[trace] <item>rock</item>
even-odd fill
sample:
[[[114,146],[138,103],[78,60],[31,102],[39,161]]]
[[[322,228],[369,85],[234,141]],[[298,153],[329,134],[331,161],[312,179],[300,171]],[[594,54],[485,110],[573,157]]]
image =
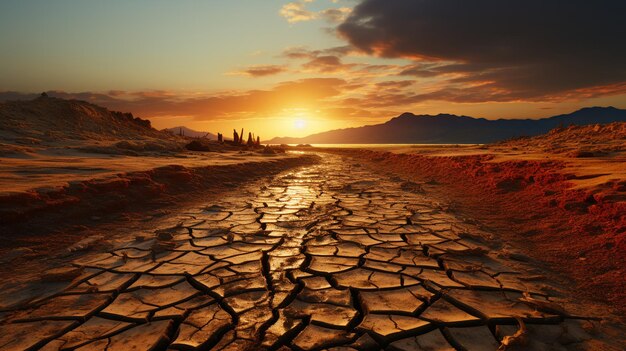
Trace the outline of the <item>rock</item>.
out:
[[[276,154],[276,151],[270,147],[268,146],[266,146],[262,151],[261,153],[263,154],[272,155]]]
[[[209,145],[209,142],[205,140],[193,140],[193,141],[186,145],[185,148],[190,151],[194,151],[207,152],[211,151],[211,149]]]

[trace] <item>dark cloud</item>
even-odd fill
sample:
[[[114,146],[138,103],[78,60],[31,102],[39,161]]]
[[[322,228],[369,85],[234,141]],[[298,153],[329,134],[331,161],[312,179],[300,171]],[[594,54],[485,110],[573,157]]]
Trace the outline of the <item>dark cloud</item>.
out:
[[[425,78],[439,76],[445,74],[446,72],[439,71],[441,66],[433,63],[418,63],[404,67],[400,72],[399,75],[406,76],[413,76],[421,78]]]
[[[626,82],[626,46],[623,41],[626,36],[626,1],[620,0],[508,0],[363,0],[354,10],[347,20],[338,27],[338,33],[349,41],[351,45],[368,54],[392,58],[408,58],[423,62],[404,70],[403,74],[424,77],[451,74],[459,75],[449,83],[457,84],[456,88],[482,86],[488,89],[486,96],[498,99],[538,99],[544,96],[566,95],[576,91]]]

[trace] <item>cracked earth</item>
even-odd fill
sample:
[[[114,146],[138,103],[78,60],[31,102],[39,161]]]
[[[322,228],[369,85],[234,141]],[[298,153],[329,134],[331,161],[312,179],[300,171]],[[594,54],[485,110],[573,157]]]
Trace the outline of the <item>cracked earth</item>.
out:
[[[74,278],[72,284],[60,293],[30,302],[27,307],[5,313],[0,328],[0,350],[326,350],[573,350],[602,338],[598,320],[567,306],[576,305],[544,277],[541,270],[519,255],[508,252],[493,233],[484,232],[466,219],[456,216],[424,194],[419,187],[386,177],[326,154],[322,164],[305,167],[272,179],[252,197],[235,194],[193,212],[178,214],[179,224],[159,230],[152,236],[141,235],[105,253],[85,254],[68,267],[47,274],[52,281],[67,276]]]

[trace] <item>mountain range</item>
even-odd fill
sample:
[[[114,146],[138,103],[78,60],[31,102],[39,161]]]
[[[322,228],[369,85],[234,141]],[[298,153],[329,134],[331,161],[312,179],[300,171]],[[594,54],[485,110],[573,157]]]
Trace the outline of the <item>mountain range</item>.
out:
[[[534,136],[546,133],[552,129],[560,126],[602,124],[614,122],[626,122],[626,110],[609,107],[589,107],[569,114],[565,114],[542,119],[502,119],[492,120],[447,114],[431,115],[415,115],[411,113],[405,113],[382,124],[328,131],[301,138],[281,137],[272,139],[266,143],[279,144],[418,144],[477,144],[490,143],[523,136]]]

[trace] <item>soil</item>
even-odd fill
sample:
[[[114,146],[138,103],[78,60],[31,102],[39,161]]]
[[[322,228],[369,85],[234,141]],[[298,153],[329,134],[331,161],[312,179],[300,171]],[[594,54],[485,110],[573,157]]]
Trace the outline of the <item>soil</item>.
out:
[[[626,182],[622,180],[605,183],[601,192],[596,189],[576,188],[572,186],[577,175],[566,173],[566,162],[551,161],[512,160],[493,162],[496,156],[487,154],[481,155],[436,157],[366,150],[343,150],[338,152],[355,158],[377,169],[383,169],[411,180],[424,183],[426,191],[450,203],[453,210],[474,218],[525,250],[531,256],[550,265],[556,271],[564,273],[575,281],[578,295],[591,300],[608,302],[614,311],[623,317],[626,313],[626,276],[624,270],[626,262],[626,205],[625,198]]]

